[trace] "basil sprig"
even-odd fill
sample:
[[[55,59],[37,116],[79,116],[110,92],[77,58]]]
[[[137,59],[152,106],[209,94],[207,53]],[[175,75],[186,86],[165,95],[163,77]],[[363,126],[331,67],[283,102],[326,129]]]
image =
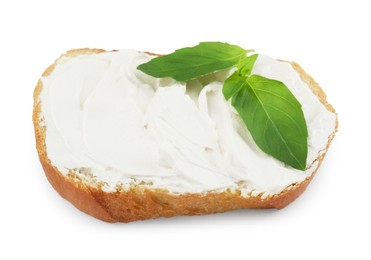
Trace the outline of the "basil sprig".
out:
[[[284,83],[257,75],[251,75],[258,54],[247,55],[253,50],[245,50],[238,46],[219,42],[203,42],[195,47],[179,49],[171,54],[154,58],[148,62],[140,65],[136,68],[147,74],[157,78],[170,77],[178,81],[186,81],[206,75],[224,69],[235,67],[238,69],[224,81],[222,92],[226,100],[231,99],[231,103],[241,117],[251,134],[255,142],[261,150],[288,165],[300,170],[305,170],[308,148],[308,131],[301,105]]]

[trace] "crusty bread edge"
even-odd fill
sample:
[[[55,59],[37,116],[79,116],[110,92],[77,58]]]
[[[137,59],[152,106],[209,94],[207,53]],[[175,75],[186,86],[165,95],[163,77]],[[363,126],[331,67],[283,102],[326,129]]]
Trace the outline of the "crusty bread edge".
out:
[[[163,190],[146,188],[139,186],[134,187],[127,191],[105,192],[98,186],[92,187],[72,175],[64,175],[53,165],[48,157],[45,140],[46,136],[46,126],[42,123],[41,103],[39,96],[43,87],[40,79],[35,89],[34,94],[33,122],[35,131],[36,143],[39,158],[47,178],[56,191],[80,210],[90,215],[107,222],[127,222],[162,217],[170,217],[180,215],[194,215],[209,214],[244,208],[283,208],[293,201],[303,193],[321,164],[338,127],[338,121],[336,117],[336,128],[329,138],[326,149],[320,154],[316,168],[312,175],[305,180],[286,189],[279,194],[262,198],[261,195],[245,197],[238,191],[228,191],[220,193],[211,192],[203,194],[186,194],[176,195]],[[292,67],[296,70],[327,109],[337,115],[335,109],[328,103],[324,92],[311,76],[306,73],[297,63],[291,62]],[[101,49],[85,49],[70,50],[60,57],[75,57],[82,54],[94,54],[106,51]],[[54,70],[57,60],[45,70],[42,76],[47,76]]]

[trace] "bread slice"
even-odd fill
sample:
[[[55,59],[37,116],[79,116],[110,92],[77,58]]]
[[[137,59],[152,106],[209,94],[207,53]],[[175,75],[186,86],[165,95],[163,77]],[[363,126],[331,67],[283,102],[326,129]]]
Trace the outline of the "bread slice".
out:
[[[127,190],[118,190],[111,192],[104,191],[99,183],[90,184],[82,180],[75,174],[71,173],[64,175],[54,166],[48,157],[46,143],[46,134],[47,128],[43,122],[41,102],[39,97],[44,85],[40,78],[35,89],[34,95],[33,121],[35,132],[37,149],[42,166],[49,181],[57,192],[83,212],[107,222],[128,222],[163,217],[170,217],[180,215],[194,215],[209,214],[245,208],[275,208],[280,209],[292,202],[304,192],[324,158],[338,127],[338,121],[336,117],[336,126],[333,132],[329,137],[326,149],[317,158],[318,163],[313,173],[303,181],[290,186],[278,194],[265,197],[258,195],[242,196],[241,191],[208,192],[200,194],[194,193],[175,194],[163,189],[152,189],[139,185],[133,186]],[[326,95],[320,87],[297,63],[291,62],[292,67],[300,74],[302,80],[307,83],[313,92],[328,110],[336,114],[336,110],[326,101]],[[74,57],[84,54],[96,54],[106,51],[99,49],[77,49],[69,51],[60,57]],[[46,77],[52,73],[56,65],[57,61],[46,69],[41,76]]]

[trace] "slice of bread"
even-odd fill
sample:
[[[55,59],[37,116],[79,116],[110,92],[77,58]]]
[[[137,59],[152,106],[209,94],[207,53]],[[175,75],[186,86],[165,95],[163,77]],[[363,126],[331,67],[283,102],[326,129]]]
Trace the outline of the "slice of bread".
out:
[[[170,217],[180,215],[194,215],[209,214],[244,208],[283,208],[293,201],[304,192],[324,158],[328,148],[337,130],[338,124],[337,118],[333,133],[329,136],[327,146],[317,159],[316,168],[310,176],[301,182],[291,185],[278,194],[264,197],[261,194],[257,195],[243,196],[239,190],[218,192],[194,193],[175,194],[163,189],[152,189],[147,186],[135,185],[128,189],[118,189],[112,193],[103,190],[101,184],[92,178],[90,184],[71,172],[63,175],[48,157],[46,142],[47,127],[43,121],[42,108],[40,97],[43,87],[42,80],[39,80],[34,92],[33,120],[38,154],[45,173],[49,181],[58,193],[82,211],[99,219],[109,222],[127,222],[162,217]],[[291,62],[292,66],[301,77],[302,81],[306,82],[312,91],[329,111],[336,114],[334,108],[327,102],[325,94],[318,84],[296,63]],[[96,54],[106,51],[99,49],[77,49],[69,51],[63,55],[53,64],[46,69],[41,76],[46,77],[52,73],[56,66],[59,59],[68,57],[72,58],[84,54]]]

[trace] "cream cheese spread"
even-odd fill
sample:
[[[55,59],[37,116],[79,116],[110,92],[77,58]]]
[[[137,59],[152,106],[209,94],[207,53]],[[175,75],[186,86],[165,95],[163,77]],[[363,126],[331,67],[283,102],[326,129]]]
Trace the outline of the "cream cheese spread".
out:
[[[194,193],[219,192],[227,190],[241,190],[244,196],[262,194],[266,196],[276,194],[311,175],[317,166],[315,160],[326,146],[329,137],[335,128],[336,116],[325,108],[288,62],[281,62],[266,56],[259,55],[252,73],[283,81],[300,102],[307,122],[309,135],[308,144],[309,148],[307,161],[308,169],[304,171],[296,170],[269,156],[258,148],[239,116],[229,102],[224,99],[221,89],[223,82],[232,71],[227,70],[185,83],[180,83],[168,78],[157,79],[147,75],[136,69],[139,64],[149,61],[152,57],[144,53],[132,50],[124,50],[116,52],[108,52],[71,58],[65,57],[59,60],[53,72],[48,76],[42,78],[43,88],[40,96],[42,107],[42,114],[46,128],[46,142],[47,154],[53,165],[63,174],[73,172],[83,178],[87,175],[103,184],[103,190],[110,192],[118,189],[128,189],[132,185],[139,184],[153,188],[165,189],[173,193]]]

